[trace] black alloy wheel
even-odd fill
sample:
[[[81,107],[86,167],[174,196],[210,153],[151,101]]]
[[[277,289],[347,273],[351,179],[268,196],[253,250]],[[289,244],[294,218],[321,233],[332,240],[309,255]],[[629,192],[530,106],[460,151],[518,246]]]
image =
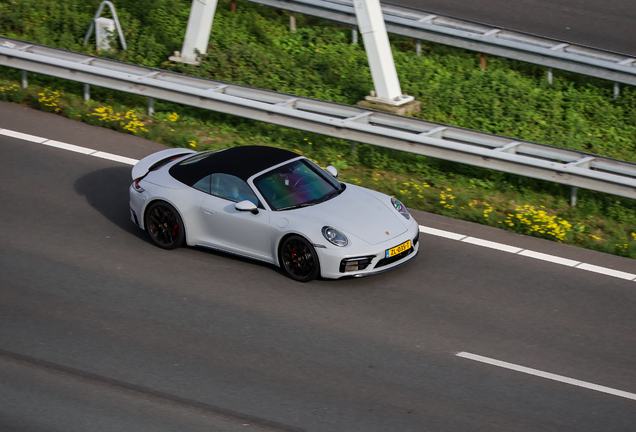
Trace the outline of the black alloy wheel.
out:
[[[318,257],[312,245],[307,240],[299,236],[296,235],[286,238],[281,247],[281,261],[282,265],[291,278],[297,281],[306,282],[313,280],[318,276],[320,269]]]
[[[151,204],[146,214],[145,226],[153,241],[160,247],[168,250],[177,248],[183,245],[185,238],[185,234],[182,221],[177,211],[170,204],[160,201]]]

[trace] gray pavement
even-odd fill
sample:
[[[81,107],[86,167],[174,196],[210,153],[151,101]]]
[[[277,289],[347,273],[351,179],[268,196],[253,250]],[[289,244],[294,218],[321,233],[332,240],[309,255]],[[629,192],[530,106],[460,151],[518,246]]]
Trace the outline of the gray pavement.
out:
[[[130,167],[118,163],[0,136],[0,219],[5,233],[0,251],[0,431],[202,430],[355,431],[630,431],[636,423],[635,401],[458,358],[455,353],[465,351],[625,391],[636,393],[636,283],[437,237],[422,235],[422,252],[414,262],[395,271],[363,279],[296,284],[272,266],[192,248],[165,251],[158,248],[128,219],[127,198]],[[0,126],[137,158],[158,149],[156,144],[0,102]],[[414,211],[413,216],[423,224],[633,272],[631,261]]]
[[[477,1],[461,0],[391,0],[387,2],[450,16],[502,27],[626,54],[636,55],[636,47],[633,42],[636,38],[636,2],[629,0],[608,0],[604,1],[584,0],[484,0]]]

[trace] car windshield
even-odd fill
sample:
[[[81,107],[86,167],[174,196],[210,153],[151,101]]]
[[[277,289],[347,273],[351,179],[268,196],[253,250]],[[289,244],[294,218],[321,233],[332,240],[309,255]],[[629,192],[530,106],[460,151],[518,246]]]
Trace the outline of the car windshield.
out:
[[[338,181],[319,167],[307,159],[300,159],[271,170],[255,179],[254,184],[273,210],[286,210],[316,204],[327,200],[339,194],[344,188]]]

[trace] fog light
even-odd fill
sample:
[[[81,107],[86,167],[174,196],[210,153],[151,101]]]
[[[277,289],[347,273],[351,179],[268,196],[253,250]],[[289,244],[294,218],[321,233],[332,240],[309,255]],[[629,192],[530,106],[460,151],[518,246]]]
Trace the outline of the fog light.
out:
[[[358,261],[350,261],[352,262],[347,262],[345,266],[345,272],[353,271],[357,271],[358,269]]]
[[[340,264],[340,272],[343,273],[364,270],[368,267],[372,260],[376,256],[367,256],[365,257],[359,257],[353,258],[343,259]]]

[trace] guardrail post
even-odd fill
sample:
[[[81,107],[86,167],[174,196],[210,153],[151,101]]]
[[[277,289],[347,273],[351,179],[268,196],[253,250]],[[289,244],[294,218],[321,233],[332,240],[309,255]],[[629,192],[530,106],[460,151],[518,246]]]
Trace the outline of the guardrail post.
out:
[[[28,72],[23,70],[22,73],[21,83],[21,87],[26,89],[28,86],[27,73]]]
[[[357,143],[352,141],[350,142],[351,154],[352,158],[356,158],[355,157],[357,153]]]
[[[576,207],[577,203],[577,192],[578,188],[574,186],[572,186],[571,189],[571,207]]]
[[[553,73],[552,68],[548,67],[547,70],[547,78],[549,85],[552,85],[553,81]]]
[[[236,12],[236,0],[231,0],[231,12]]]
[[[620,84],[615,82],[614,84],[613,91],[613,98],[615,101],[618,97],[620,92]]]
[[[84,100],[85,102],[90,100],[90,85],[88,84],[84,84]]]
[[[421,56],[422,43],[421,40],[418,39],[416,42],[416,54],[417,56]]]
[[[480,53],[480,64],[482,71],[485,71],[487,67],[486,55],[484,53]]]
[[[148,100],[148,114],[149,116],[153,116],[154,114],[154,99],[151,97],[149,97]]]
[[[352,29],[352,44],[358,44],[358,28],[357,26],[353,26]]]
[[[290,24],[290,31],[296,32],[294,31],[298,30],[296,28],[296,21],[294,12],[290,12],[289,14]]]

